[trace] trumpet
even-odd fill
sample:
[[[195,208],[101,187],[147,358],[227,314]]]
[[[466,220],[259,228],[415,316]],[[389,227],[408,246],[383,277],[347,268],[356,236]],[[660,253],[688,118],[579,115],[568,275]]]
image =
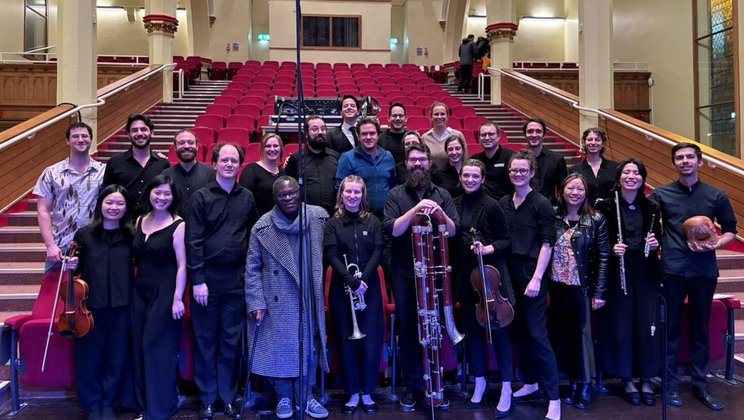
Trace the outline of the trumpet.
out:
[[[355,293],[348,285],[344,286],[346,292],[349,296],[349,300],[351,309],[352,323],[352,334],[347,338],[351,340],[356,340],[364,338],[367,334],[362,333],[359,328],[356,315],[356,311],[362,311],[367,307],[364,299],[364,295]],[[361,279],[362,273],[357,264],[352,263],[348,263],[346,254],[343,255],[348,272],[356,279]]]

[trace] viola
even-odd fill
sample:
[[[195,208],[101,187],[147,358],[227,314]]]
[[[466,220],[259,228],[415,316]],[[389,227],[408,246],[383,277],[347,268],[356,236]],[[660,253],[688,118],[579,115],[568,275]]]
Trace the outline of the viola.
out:
[[[475,252],[477,256],[478,266],[471,271],[470,279],[472,286],[478,297],[478,301],[476,304],[476,321],[487,330],[487,342],[492,343],[492,330],[505,327],[513,321],[514,315],[514,311],[510,302],[500,294],[500,273],[496,268],[490,265],[485,265],[483,261],[483,256],[478,248]],[[475,228],[471,228],[470,232],[473,238],[473,242],[482,242]]]
[[[85,302],[89,294],[89,286],[80,276],[74,277],[73,270],[67,269],[67,281],[61,285],[59,295],[64,303],[64,310],[59,316],[57,325],[60,335],[66,338],[83,337],[90,331],[94,324],[92,313],[86,307]],[[71,258],[75,256],[77,249],[77,243],[72,242],[66,258]]]

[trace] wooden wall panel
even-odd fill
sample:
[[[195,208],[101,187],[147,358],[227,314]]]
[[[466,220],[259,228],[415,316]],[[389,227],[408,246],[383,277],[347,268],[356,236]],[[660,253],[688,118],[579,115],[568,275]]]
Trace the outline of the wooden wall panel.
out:
[[[614,71],[614,109],[633,117],[648,122],[650,117],[650,108],[648,79],[651,74],[647,72]],[[574,95],[579,96],[579,71],[568,69],[555,70],[535,69],[523,69],[518,72],[548,84],[556,88]]]
[[[44,168],[64,158],[67,154],[69,149],[64,140],[64,133],[71,120],[66,118],[36,133],[33,138],[20,141],[0,151],[0,185],[4,185],[0,192],[0,210],[5,208],[33,187]],[[45,112],[40,115],[1,133],[0,134],[0,145],[20,133],[59,115],[72,108],[68,105],[62,105]]]
[[[53,63],[46,63],[20,64],[0,64],[0,107],[3,111],[2,119],[18,123],[26,120],[54,107],[57,103],[56,97],[57,79],[57,66]],[[118,65],[110,64],[99,64],[97,71],[97,88],[102,88],[143,68],[143,66]]]
[[[600,124],[608,133],[608,145],[604,155],[613,160],[622,160],[630,156],[642,159],[648,170],[647,183],[653,187],[657,187],[677,179],[677,174],[671,163],[671,145],[646,136],[631,129],[618,122],[611,119],[602,119]],[[712,163],[705,158],[712,156],[744,172],[744,161],[721,153],[705,145],[697,143],[703,151],[705,163],[700,170],[700,175],[702,180],[726,191],[729,196],[737,218],[739,234],[744,233],[744,191],[742,187],[744,183],[744,175]],[[677,143],[694,141],[643,122],[629,117],[615,110],[603,110],[622,120],[668,138]]]

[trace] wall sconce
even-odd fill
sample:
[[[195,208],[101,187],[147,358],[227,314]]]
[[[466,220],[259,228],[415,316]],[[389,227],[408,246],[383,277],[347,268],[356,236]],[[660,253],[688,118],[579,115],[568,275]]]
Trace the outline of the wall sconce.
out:
[[[259,33],[257,36],[257,40],[260,41],[270,41],[270,37],[268,33]]]
[[[390,40],[390,45],[397,45],[398,43],[398,39],[395,37],[391,37]]]

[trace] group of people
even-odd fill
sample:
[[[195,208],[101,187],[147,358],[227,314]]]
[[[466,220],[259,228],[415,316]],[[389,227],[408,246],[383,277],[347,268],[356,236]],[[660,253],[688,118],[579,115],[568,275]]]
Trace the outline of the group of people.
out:
[[[411,225],[417,214],[438,214],[451,244],[454,289],[461,308],[457,322],[464,334],[475,386],[467,408],[481,408],[488,388],[486,377],[486,335],[491,337],[502,384],[494,416],[507,417],[514,400],[530,399],[543,390],[549,402],[546,419],[561,418],[561,401],[581,409],[591,404],[591,383],[599,371],[619,377],[628,403],[654,405],[655,394],[650,381],[665,364],[670,380],[669,403],[681,406],[676,360],[682,304],[689,297],[694,395],[712,409],[722,409],[705,384],[709,309],[718,275],[714,251],[735,238],[736,221],[727,195],[697,177],[703,159],[698,145],[683,142],[672,148],[672,162],[680,178],[645,197],[646,167],[635,157],[616,163],[601,156],[607,139],[601,128],[586,129],[581,140],[587,159],[568,170],[564,158],[542,146],[547,129],[541,118],[529,118],[523,127],[528,147],[516,153],[500,145],[501,129],[491,121],[482,123],[477,133],[484,151],[468,157],[463,135],[447,126],[447,106],[437,102],[431,108],[433,129],[423,135],[406,130],[405,105],[393,104],[389,110],[390,127],[383,131],[375,118],[359,116],[355,97],[341,98],[342,125],[328,132],[321,116],[309,116],[303,126],[308,146],[285,158],[282,138],[273,132],[262,136],[260,160],[243,167],[243,149],[230,143],[214,146],[209,166],[195,160],[199,142],[190,130],[179,131],[173,139],[179,162],[172,167],[149,147],[154,127],[146,115],[130,115],[125,128],[133,146],[103,165],[89,158],[92,130],[80,122],[67,128],[70,157],[44,171],[34,191],[39,197],[39,223],[47,252],[47,269],[57,269],[72,238],[79,244],[79,255],[68,262],[90,285],[89,306],[97,323],[90,334],[77,340],[75,348],[79,406],[94,418],[111,418],[115,403],[141,411],[146,419],[168,418],[178,410],[177,367],[183,316],[189,311],[195,340],[195,379],[202,403],[199,418],[209,420],[218,409],[235,418],[242,336],[245,330],[253,373],[267,378],[277,394],[276,416],[289,419],[300,406],[313,418],[326,418],[330,412],[312,395],[318,369],[328,372],[326,323],[338,341],[340,371],[347,399],[340,411],[352,415],[359,406],[369,414],[379,410],[371,395],[376,385],[384,330],[382,291],[390,286],[394,296],[402,383],[401,408],[410,412],[425,400]],[[513,324],[487,332],[477,321],[471,271],[478,266],[477,255],[500,272],[500,293],[515,309]],[[701,214],[719,223],[722,231],[715,244],[688,244],[681,227],[687,218]],[[666,356],[660,353],[657,303],[663,277],[668,307],[669,339]],[[519,357],[523,386],[513,391],[514,370],[512,340]],[[332,272],[328,294],[329,321],[325,318],[324,275],[327,266]],[[558,371],[570,377],[570,392],[559,395]],[[378,266],[384,267],[387,283],[380,281]]]

